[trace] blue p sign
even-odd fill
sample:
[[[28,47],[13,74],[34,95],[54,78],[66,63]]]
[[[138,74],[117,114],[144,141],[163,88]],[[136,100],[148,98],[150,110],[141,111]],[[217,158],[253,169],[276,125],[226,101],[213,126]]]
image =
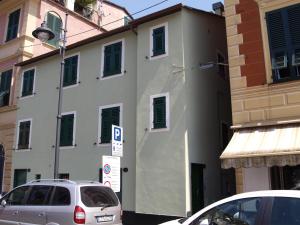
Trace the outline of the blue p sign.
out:
[[[114,140],[117,141],[121,141],[121,129],[117,127],[114,127]]]

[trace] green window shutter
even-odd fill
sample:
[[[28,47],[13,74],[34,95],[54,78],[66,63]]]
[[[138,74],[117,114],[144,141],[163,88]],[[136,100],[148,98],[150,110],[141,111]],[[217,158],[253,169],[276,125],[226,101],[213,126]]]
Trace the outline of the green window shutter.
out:
[[[300,49],[300,4],[290,6],[266,13],[266,19],[267,23],[268,31],[273,72],[274,81],[282,81],[300,78],[299,73],[299,68],[293,64],[293,58],[300,53]]]
[[[119,125],[120,121],[120,107],[114,107],[112,108],[102,109],[101,120],[101,143],[110,143],[111,139],[111,129],[112,125]]]
[[[120,124],[120,107],[115,107],[111,109],[111,114],[112,120],[111,125],[114,125],[119,126]]]
[[[101,129],[101,143],[109,143],[111,138],[110,137],[111,135],[109,131],[110,131],[110,125],[111,127],[110,120],[111,120],[110,115],[110,109],[104,109],[102,110]]]
[[[165,50],[165,27],[160,27],[153,30],[153,56],[161,55],[166,53]]]
[[[280,11],[277,11],[273,12],[267,13],[266,17],[267,21],[269,38],[270,42],[271,51],[275,51],[278,49],[285,49],[287,45],[286,43],[285,36],[284,24],[282,12]]]
[[[30,121],[26,121],[24,122],[20,122],[19,127],[19,136],[18,145],[18,149],[28,149],[29,147],[30,131],[30,127],[31,123]]]
[[[291,40],[291,44],[292,44],[294,48],[300,48],[300,4],[297,5],[289,8],[288,8],[287,12],[288,16],[289,34],[290,33]]]
[[[14,188],[21,185],[26,183],[27,181],[27,169],[15,169],[14,172],[14,182],[13,186]],[[27,187],[22,187],[25,188]]]
[[[113,49],[114,49],[113,54],[114,52],[114,59],[113,66],[114,64],[113,70],[114,74],[120,74],[121,72],[121,68],[122,52],[122,42],[121,42],[114,44]]]
[[[22,95],[22,97],[30,95],[34,94],[33,93],[34,76],[35,71],[34,70],[34,69],[31,70],[24,72],[23,77]]]
[[[112,55],[112,47],[111,45],[109,46],[105,46],[104,55],[104,72],[103,76],[106,77],[104,76],[109,76],[111,73],[111,63],[112,59],[111,61]]]
[[[0,107],[9,105],[10,93],[11,84],[12,76],[12,70],[8,70],[8,71],[3,72],[0,77]]]
[[[9,41],[16,38],[18,33],[19,23],[20,13],[20,9],[18,9],[10,14],[9,17],[8,25],[7,30],[6,41]]]
[[[122,60],[122,42],[119,42],[114,44],[106,46],[105,45],[104,56],[104,70],[103,75],[104,77],[122,73],[121,72]]]
[[[287,63],[290,60],[288,59],[290,56],[288,46],[288,33],[286,21],[286,15],[285,10],[276,10],[266,14],[266,18],[268,31],[270,50],[272,67],[273,69],[273,77],[274,81],[278,81],[284,79],[289,79],[291,75]]]
[[[0,92],[4,91],[8,91],[8,92],[10,91],[12,76],[12,70],[10,70],[3,72],[1,75],[0,90]]]
[[[77,76],[78,70],[77,72],[78,64],[78,56],[76,55],[77,56],[70,57],[66,59],[65,58],[64,76],[63,85],[64,87],[67,86],[73,85],[77,83]]]
[[[70,114],[68,115],[64,115],[62,116],[61,125],[60,142],[60,146],[72,146],[73,144],[73,139],[74,121],[74,114]]]
[[[168,127],[166,125],[166,97],[160,97],[158,98],[154,98],[153,101],[153,128],[155,129],[164,128]]]
[[[60,36],[61,30],[62,20],[61,22],[60,18],[50,13],[48,13],[47,16],[47,27],[51,29],[54,33],[55,35],[54,39],[48,41],[47,43],[54,46],[58,47],[59,43]]]

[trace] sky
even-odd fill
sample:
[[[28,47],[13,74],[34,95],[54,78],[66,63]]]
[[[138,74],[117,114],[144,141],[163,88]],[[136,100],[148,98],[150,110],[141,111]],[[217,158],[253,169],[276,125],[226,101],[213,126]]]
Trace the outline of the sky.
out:
[[[153,12],[158,11],[164,8],[166,8],[179,3],[190,6],[207,11],[212,11],[212,4],[216,2],[220,2],[221,1],[224,5],[224,0],[172,0],[167,0],[167,1],[157,6],[138,14],[132,16],[135,18],[137,18]],[[109,0],[112,2],[124,7],[128,10],[130,14],[140,11],[146,8],[156,4],[165,1],[163,0]]]

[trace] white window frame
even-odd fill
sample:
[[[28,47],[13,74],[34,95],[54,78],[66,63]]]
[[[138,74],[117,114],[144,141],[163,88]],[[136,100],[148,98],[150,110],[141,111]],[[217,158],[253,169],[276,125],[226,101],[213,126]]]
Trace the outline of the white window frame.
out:
[[[17,132],[16,141],[16,146],[15,151],[18,152],[30,151],[32,147],[31,145],[32,133],[32,123],[33,119],[31,118],[26,118],[28,119],[24,119],[18,120]],[[18,149],[19,140],[20,124],[23,122],[27,122],[30,121],[30,125],[29,140],[28,149]]]
[[[166,93],[164,93],[153,95],[150,96],[150,114],[149,112],[150,118],[149,122],[150,132],[154,132],[169,131],[170,129],[170,97],[168,92]],[[166,126],[168,127],[159,129],[153,127],[154,114],[153,111],[154,110],[153,103],[155,98],[159,98],[160,97],[165,97],[166,99]]]
[[[100,79],[103,80],[109,79],[122,76],[124,75],[125,65],[125,39],[123,38],[110,42],[106,43],[102,45],[101,54],[101,64]],[[119,42],[123,43],[122,44],[122,48],[121,65],[121,73],[112,75],[105,77],[104,76],[104,65],[105,51],[105,47]]]
[[[3,40],[3,44],[8,43],[20,37],[20,29],[21,23],[22,11],[22,7],[20,6],[18,7],[17,7],[11,10],[7,13],[6,20],[5,30]],[[20,13],[18,25],[18,29],[16,38],[12,39],[8,41],[6,41],[7,33],[8,29],[9,19],[10,14],[18,10],[20,9]]]
[[[149,52],[150,56],[149,59],[151,60],[163,58],[168,56],[169,54],[169,43],[168,26],[168,22],[154,26],[150,28],[150,33],[149,31],[150,37],[150,54]],[[161,27],[165,27],[165,54],[160,55],[156,56],[153,56],[153,31],[158,28],[160,28]]]
[[[99,107],[98,116],[98,131],[97,142],[97,146],[109,146],[112,144],[110,143],[100,143],[99,141],[101,137],[101,133],[102,117],[102,110],[105,109],[116,107],[120,107],[120,111],[119,118],[121,128],[123,125],[123,103],[118,103],[114,104],[101,106]]]
[[[24,99],[33,97],[35,94],[35,90],[36,74],[36,67],[32,67],[30,68],[29,68],[25,70],[23,70],[22,75],[21,83],[20,94],[20,98],[18,99]],[[34,70],[34,74],[33,87],[32,94],[27,96],[22,97],[24,96],[22,96],[23,89],[24,73],[28,71],[31,71],[29,70]]]
[[[74,56],[78,56],[77,69],[77,74],[76,83],[73,85],[71,85],[64,87],[63,86],[63,90],[78,86],[79,84],[80,67],[80,52],[76,52],[78,53],[71,54],[64,57],[64,61],[65,60],[69,58]],[[64,75],[64,72],[63,70],[63,74]],[[63,76],[63,78],[65,77]]]
[[[72,114],[74,115],[73,128],[73,136],[72,145],[70,146],[60,146],[60,136],[59,139],[59,147],[61,150],[68,149],[73,149],[77,146],[75,146],[76,142],[75,140],[76,134],[76,125],[77,115],[76,111],[69,111],[71,112],[67,112],[61,113],[61,115],[62,117],[66,115],[70,115]],[[61,121],[62,123],[62,120]]]

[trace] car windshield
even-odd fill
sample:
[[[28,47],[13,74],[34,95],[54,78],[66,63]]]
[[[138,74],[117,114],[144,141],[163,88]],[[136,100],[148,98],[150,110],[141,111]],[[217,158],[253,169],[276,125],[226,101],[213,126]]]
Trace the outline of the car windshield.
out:
[[[80,188],[81,195],[81,199],[84,205],[88,207],[107,207],[116,206],[118,205],[118,201],[117,197],[111,189],[107,187],[99,186],[85,186]]]

